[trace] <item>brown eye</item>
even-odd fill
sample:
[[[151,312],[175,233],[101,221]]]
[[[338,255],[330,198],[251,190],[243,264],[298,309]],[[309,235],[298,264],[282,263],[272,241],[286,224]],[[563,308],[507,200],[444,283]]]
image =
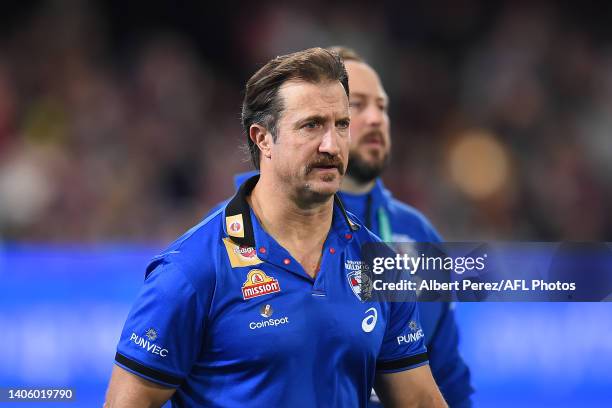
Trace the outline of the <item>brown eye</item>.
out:
[[[341,120],[337,122],[336,126],[342,129],[345,129],[349,127],[350,123],[350,121],[348,120]]]
[[[316,129],[319,125],[319,123],[315,121],[309,121],[303,125],[304,128],[309,129]]]

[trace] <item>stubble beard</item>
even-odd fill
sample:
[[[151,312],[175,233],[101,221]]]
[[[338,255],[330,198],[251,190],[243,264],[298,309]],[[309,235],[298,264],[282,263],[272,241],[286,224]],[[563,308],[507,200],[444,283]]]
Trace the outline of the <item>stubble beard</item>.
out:
[[[367,183],[379,177],[387,167],[390,161],[390,152],[385,152],[383,157],[373,162],[369,162],[363,159],[362,155],[356,151],[349,154],[349,160],[346,175],[354,179],[359,183]]]
[[[303,185],[298,194],[299,196],[299,201],[303,203],[304,206],[316,205],[324,203],[328,201],[335,193],[326,191],[320,191],[314,187],[314,183],[310,181],[306,181]],[[326,175],[322,177],[321,181],[328,183],[333,181],[337,178],[342,178],[342,175]]]

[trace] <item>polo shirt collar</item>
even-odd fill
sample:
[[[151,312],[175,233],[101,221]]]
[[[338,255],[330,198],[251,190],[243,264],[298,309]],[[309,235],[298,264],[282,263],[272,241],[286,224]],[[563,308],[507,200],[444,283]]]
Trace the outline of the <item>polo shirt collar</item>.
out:
[[[251,218],[251,210],[246,198],[252,191],[259,179],[260,175],[256,174],[241,184],[237,192],[227,205],[225,209],[225,216],[224,231],[234,242],[238,244],[252,247],[256,246],[252,219]],[[357,230],[361,227],[350,219],[338,195],[334,195],[334,215],[331,229],[342,235],[348,236]]]

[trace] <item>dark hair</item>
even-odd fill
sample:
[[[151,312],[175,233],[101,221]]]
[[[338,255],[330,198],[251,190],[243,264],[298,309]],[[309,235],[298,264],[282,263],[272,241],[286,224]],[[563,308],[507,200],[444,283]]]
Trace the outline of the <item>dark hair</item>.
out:
[[[327,48],[329,50],[336,53],[341,57],[343,61],[354,61],[364,63],[366,62],[356,51],[351,48],[343,46],[332,46]]]
[[[343,86],[348,98],[349,93],[348,78],[342,59],[336,52],[320,48],[311,48],[302,51],[274,58],[257,71],[247,82],[242,108],[242,124],[246,134],[248,149],[255,168],[259,170],[260,162],[260,150],[249,137],[249,130],[252,124],[259,124],[267,129],[272,135],[274,142],[277,137],[277,122],[283,109],[283,102],[278,95],[278,91],[285,82],[291,80],[301,80],[313,83],[318,83],[324,81],[339,81]]]

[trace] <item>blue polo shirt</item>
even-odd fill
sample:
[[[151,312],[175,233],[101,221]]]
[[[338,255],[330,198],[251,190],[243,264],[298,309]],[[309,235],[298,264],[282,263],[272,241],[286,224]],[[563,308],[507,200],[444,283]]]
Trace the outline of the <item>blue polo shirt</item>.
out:
[[[366,243],[379,241],[376,237],[360,226],[345,212],[339,199],[335,198],[332,225],[324,245],[320,269],[314,280],[290,254],[262,229],[245,199],[259,179],[255,176],[244,183],[234,198],[176,241],[147,267],[144,285],[128,317],[117,348],[116,364],[140,377],[178,390],[172,398],[173,406],[251,407],[274,406],[310,407],[365,407],[369,398],[375,374],[401,371],[417,367],[428,362],[421,332],[416,303],[363,302],[355,282],[355,268],[361,261],[360,246]]]
[[[471,375],[468,367],[459,352],[459,333],[452,304],[445,302],[434,302],[424,301],[419,303],[420,320],[424,331],[430,366],[434,378],[450,408],[468,408],[472,406],[471,396],[474,391],[471,385]],[[381,179],[377,179],[374,188],[366,194],[353,194],[341,191],[338,195],[348,210],[362,220],[366,227],[379,237],[394,242],[441,242],[441,237],[426,217],[416,209],[394,198],[389,190],[384,187]],[[388,224],[387,228],[382,227],[386,219]]]

